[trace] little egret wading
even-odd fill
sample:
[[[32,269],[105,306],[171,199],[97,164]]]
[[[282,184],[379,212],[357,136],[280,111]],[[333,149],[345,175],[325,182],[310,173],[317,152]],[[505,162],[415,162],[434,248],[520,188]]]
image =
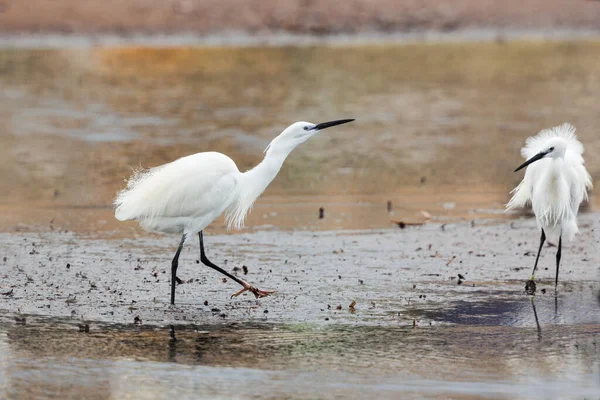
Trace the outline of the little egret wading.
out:
[[[242,229],[247,214],[256,200],[276,176],[287,156],[298,146],[323,129],[351,122],[354,119],[343,119],[316,124],[305,122],[296,122],[286,129],[267,146],[263,161],[249,171],[241,173],[234,162],[226,155],[216,152],[203,152],[184,157],[167,164],[134,173],[128,181],[126,188],[118,193],[114,201],[115,209],[115,217],[119,220],[137,220],[145,230],[172,233],[181,233],[182,237],[171,265],[171,304],[175,303],[175,287],[179,256],[186,239],[198,233],[201,259],[203,264],[218,271],[244,287],[232,296],[237,296],[246,291],[250,291],[258,298],[266,296],[275,292],[256,288],[212,263],[205,254],[202,230],[224,212],[226,213],[226,222],[229,229]]]
[[[575,134],[575,129],[571,124],[566,123],[559,126],[543,130],[536,136],[528,138],[520,153],[527,160],[514,171],[527,167],[524,178],[521,182],[512,192],[513,196],[507,205],[508,210],[518,208],[530,203],[536,218],[537,224],[541,231],[541,237],[538,252],[531,277],[525,286],[528,292],[535,292],[535,274],[543,244],[547,238],[555,244],[558,239],[558,247],[556,255],[556,269],[555,288],[558,284],[558,280],[563,236],[568,242],[579,232],[577,224],[577,215],[579,207],[582,201],[587,198],[587,190],[592,190],[592,182],[591,177],[585,168],[582,155],[585,150]]]

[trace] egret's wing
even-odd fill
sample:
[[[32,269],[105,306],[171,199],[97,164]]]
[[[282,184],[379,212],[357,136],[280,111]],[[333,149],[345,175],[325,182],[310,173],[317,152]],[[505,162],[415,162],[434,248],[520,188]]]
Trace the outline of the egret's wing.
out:
[[[564,161],[566,169],[567,178],[570,183],[570,196],[571,208],[575,216],[578,211],[580,203],[588,198],[587,191],[593,189],[592,180],[584,165],[584,160],[581,154],[568,147],[565,156]]]
[[[516,187],[509,193],[514,194],[506,206],[509,209],[515,209],[523,207],[530,203],[532,198],[533,192],[534,182],[539,179],[540,174],[542,173],[544,164],[548,160],[541,160],[528,166],[525,172],[524,178],[517,187]]]
[[[225,208],[236,182],[235,178],[239,172],[234,162],[228,157],[220,153],[212,152],[205,152],[181,158],[171,163],[151,169],[145,172],[135,174],[130,180],[126,189],[120,192],[115,199],[116,217],[121,220],[132,219],[151,219],[157,217],[167,217],[172,218],[197,216]]]

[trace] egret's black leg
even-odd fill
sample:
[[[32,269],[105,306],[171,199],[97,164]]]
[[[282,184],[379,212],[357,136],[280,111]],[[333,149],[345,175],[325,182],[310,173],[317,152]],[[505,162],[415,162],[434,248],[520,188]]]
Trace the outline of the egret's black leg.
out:
[[[214,269],[240,284],[240,285],[244,285],[243,281],[231,274],[214,264],[207,258],[205,252],[203,242],[203,236],[202,231],[198,233],[199,237],[200,249],[200,254],[202,263],[209,267]]]
[[[531,279],[534,280],[535,278],[535,274],[537,267],[542,248],[544,243],[546,239],[545,233],[543,229],[542,228],[541,233],[540,243],[539,247],[532,275]]]
[[[557,249],[556,260],[556,269],[555,288],[556,288],[558,284],[559,271],[559,267],[561,256],[562,238],[562,234],[559,238],[558,251]]]
[[[535,293],[536,289],[535,280],[535,274],[537,267],[542,248],[546,238],[544,230],[542,228],[541,233],[540,243],[539,247],[535,262],[533,271],[530,279],[526,283],[525,289],[527,293],[531,294]]]
[[[177,270],[178,266],[178,260],[183,246],[186,238],[186,234],[183,234],[181,241],[174,257],[172,261],[171,276],[171,304],[174,305],[175,299],[175,286],[177,278],[176,275]]]
[[[207,257],[205,253],[203,241],[203,235],[201,230],[198,234],[199,238],[200,250],[200,255],[202,263],[207,266],[223,274],[238,283],[244,287],[243,289],[232,296],[236,296],[248,290],[252,292],[257,298],[266,296],[270,294],[274,293],[274,291],[260,290],[252,286],[243,280],[238,278],[211,262]]]

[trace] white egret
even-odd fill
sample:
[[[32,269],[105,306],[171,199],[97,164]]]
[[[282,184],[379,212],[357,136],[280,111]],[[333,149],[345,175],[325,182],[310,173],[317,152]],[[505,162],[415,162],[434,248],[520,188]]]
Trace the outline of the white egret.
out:
[[[528,138],[520,153],[527,160],[514,171],[527,167],[524,178],[521,182],[512,192],[513,196],[507,205],[508,210],[518,208],[530,203],[536,218],[537,224],[541,231],[540,243],[531,278],[526,285],[526,291],[535,292],[535,274],[543,244],[547,238],[555,244],[558,239],[558,249],[556,255],[556,269],[555,288],[558,281],[562,242],[563,237],[569,241],[579,232],[577,224],[577,215],[579,207],[582,201],[587,198],[587,190],[592,190],[592,180],[584,165],[583,155],[584,147],[575,135],[575,127],[569,124],[565,124],[541,131],[536,136]]]
[[[229,229],[242,229],[247,214],[255,201],[276,176],[287,156],[298,146],[323,129],[353,121],[353,119],[343,119],[323,123],[297,122],[288,127],[267,146],[263,161],[249,171],[241,173],[234,162],[226,155],[216,152],[204,152],[191,155],[157,167],[137,172],[128,180],[127,187],[118,193],[114,201],[115,209],[115,217],[119,220],[137,220],[144,230],[183,234],[171,265],[171,305],[175,300],[175,283],[177,279],[178,258],[186,239],[198,233],[199,239],[201,260],[203,264],[218,271],[244,287],[232,296],[237,296],[246,291],[250,291],[258,298],[274,293],[274,291],[261,290],[236,277],[214,264],[207,257],[204,250],[202,230],[224,212],[226,213],[226,222]]]

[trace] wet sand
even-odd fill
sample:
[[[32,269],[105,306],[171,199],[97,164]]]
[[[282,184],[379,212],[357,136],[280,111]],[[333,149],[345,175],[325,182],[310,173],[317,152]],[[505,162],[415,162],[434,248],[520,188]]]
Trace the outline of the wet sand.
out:
[[[434,223],[404,229],[306,232],[264,231],[235,235],[207,234],[205,241],[210,259],[262,288],[278,290],[274,296],[258,300],[248,295],[233,299],[228,297],[239,288],[197,262],[197,247],[193,240],[182,253],[176,306],[168,305],[170,259],[178,238],[172,236],[125,239],[101,239],[54,232],[44,233],[0,234],[1,242],[8,245],[2,263],[0,346],[4,361],[0,366],[0,393],[7,397],[80,396],[98,399],[120,397],[151,398],[175,395],[181,398],[336,398],[359,394],[363,398],[524,398],[581,398],[595,394],[600,388],[597,378],[600,332],[600,300],[597,214],[585,214],[581,220],[581,234],[576,242],[564,248],[560,284],[554,293],[554,247],[546,246],[541,258],[537,294],[531,298],[522,290],[534,261],[538,232],[532,219],[516,219],[508,222]]]
[[[222,282],[222,277],[198,263],[197,240],[190,240],[184,249],[178,274],[186,283],[177,286],[177,307],[168,306],[170,260],[177,244],[175,236],[110,239],[87,238],[67,233],[1,234],[4,246],[3,277],[3,308],[11,312],[68,316],[83,320],[132,323],[134,315],[140,317],[145,324],[200,323],[234,320],[321,324],[342,323],[411,325],[416,318],[426,324],[444,322],[426,313],[413,313],[413,309],[443,308],[447,311],[455,301],[526,300],[523,293],[524,280],[528,279],[538,244],[538,231],[531,219],[518,219],[510,222],[454,224],[429,223],[424,226],[371,231],[286,232],[278,230],[232,235],[212,234],[210,228],[205,232],[207,251],[214,262],[241,276],[244,264],[250,272],[242,277],[262,288],[278,290],[278,295],[261,301],[228,299],[238,288],[236,282]],[[560,292],[567,296],[575,296],[598,277],[598,259],[597,214],[585,214],[581,222],[582,234],[565,251]],[[540,287],[552,292],[554,275],[554,247],[545,249],[541,259]],[[348,313],[348,304],[357,301],[356,313]],[[581,304],[573,317],[586,312]]]
[[[173,236],[107,240],[64,233],[1,234],[5,245],[3,265],[3,308],[12,313],[41,314],[115,323],[132,323],[136,315],[146,324],[196,323],[231,321],[270,321],[274,323],[345,324],[411,326],[414,322],[426,325],[453,321],[446,315],[456,302],[473,303],[491,301],[513,302],[526,301],[523,291],[524,281],[529,278],[538,243],[538,230],[529,218],[502,223],[428,224],[421,227],[397,228],[391,230],[302,232],[266,231],[235,235],[213,235],[210,229],[205,232],[207,251],[214,262],[262,288],[277,290],[278,295],[267,299],[228,299],[238,288],[236,282],[223,282],[220,275],[199,264],[197,240],[190,240],[184,249],[178,274],[185,283],[177,286],[177,306],[168,305],[170,261],[178,240]],[[559,292],[564,300],[591,295],[588,286],[598,279],[598,260],[597,214],[585,214],[581,222],[582,235],[565,250]],[[548,247],[542,254],[539,290],[545,288],[549,293],[540,295],[542,299],[552,297],[554,273],[554,248]],[[596,299],[589,299],[590,312],[582,302],[572,314],[573,322],[595,323],[598,316]],[[468,316],[464,318],[485,320],[486,314]],[[348,305],[356,300],[355,313],[348,312]],[[438,316],[434,311],[440,307],[446,310]],[[242,265],[248,266],[248,275],[242,273]]]

